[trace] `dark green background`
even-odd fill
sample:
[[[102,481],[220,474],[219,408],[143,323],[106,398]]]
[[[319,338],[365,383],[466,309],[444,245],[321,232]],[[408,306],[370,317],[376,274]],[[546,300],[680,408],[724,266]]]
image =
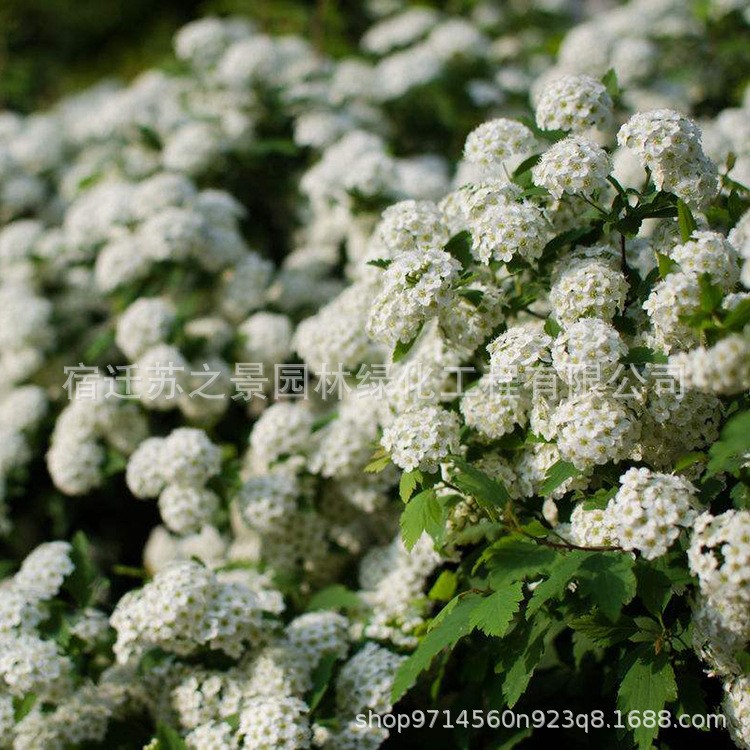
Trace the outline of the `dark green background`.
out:
[[[263,29],[271,33],[297,33],[309,38],[334,56],[350,52],[368,23],[362,12],[363,3],[358,0],[0,0],[0,107],[26,112],[47,106],[64,94],[92,84],[102,78],[116,76],[127,80],[148,67],[167,63],[171,56],[171,41],[175,30],[185,23],[206,14],[238,14],[255,19]]]

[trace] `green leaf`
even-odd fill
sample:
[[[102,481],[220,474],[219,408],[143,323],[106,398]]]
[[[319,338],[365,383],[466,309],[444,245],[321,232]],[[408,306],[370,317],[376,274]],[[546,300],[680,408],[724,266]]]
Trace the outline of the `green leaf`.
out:
[[[443,531],[443,512],[435,490],[430,488],[419,493],[408,502],[401,515],[400,524],[402,538],[407,549],[411,550],[424,532],[435,538]]]
[[[423,477],[422,472],[416,468],[415,470],[404,472],[401,476],[399,484],[399,492],[402,502],[407,503],[409,499],[413,494],[418,485],[421,481]]]
[[[668,357],[662,353],[645,346],[637,346],[629,349],[628,353],[622,361],[625,364],[642,364],[655,363],[666,364],[668,361]]]
[[[90,603],[93,592],[93,585],[97,577],[96,571],[91,560],[90,546],[87,537],[82,531],[77,531],[71,541],[71,560],[75,566],[74,570],[67,578],[64,585],[80,606],[85,606]]]
[[[686,454],[677,459],[673,468],[673,472],[677,473],[697,464],[706,459],[706,453],[699,451],[694,451]]]
[[[514,581],[523,580],[528,576],[538,577],[548,571],[555,561],[559,553],[550,548],[538,544],[520,535],[511,535],[502,538],[493,544],[483,553],[482,558],[490,569],[490,583],[494,589],[499,589],[503,586]]]
[[[545,321],[544,326],[544,330],[549,336],[556,337],[560,333],[562,329],[558,322],[552,317],[548,317]]]
[[[548,470],[544,481],[539,489],[539,494],[546,496],[551,494],[567,480],[581,475],[581,471],[570,462],[560,459],[553,464]]]
[[[441,619],[439,625],[435,627],[426,634],[415,651],[401,665],[397,671],[392,690],[392,699],[395,704],[415,682],[421,673],[428,669],[436,655],[446,648],[452,648],[459,640],[470,632],[472,628],[470,621],[471,613],[478,602],[478,597],[470,595],[458,601],[451,607],[447,615]]]
[[[710,476],[726,471],[738,472],[744,460],[744,456],[750,449],[750,411],[743,411],[733,416],[726,424],[723,429],[719,440],[713,444],[709,450],[710,459],[708,464],[707,471]]]
[[[435,601],[448,601],[452,599],[456,591],[458,580],[455,572],[448,570],[443,570],[431,588],[428,594],[428,598]]]
[[[707,715],[709,711],[699,676],[690,671],[682,670],[676,676],[676,680],[678,687],[678,698],[677,715],[680,716],[684,714],[689,716],[700,715]],[[707,727],[702,730],[707,732]]]
[[[392,357],[393,363],[397,363],[403,359],[411,350],[419,337],[424,324],[420,324],[419,329],[412,339],[407,342],[398,341],[395,346]]]
[[[539,161],[541,157],[541,153],[537,153],[523,160],[519,166],[514,170],[511,181],[523,188],[529,188],[532,184],[531,171]]]
[[[520,603],[524,598],[522,582],[517,582],[492,593],[487,597],[483,598],[471,612],[470,623],[473,628],[477,628],[489,636],[502,637],[506,633],[514,615],[518,612]]]
[[[728,312],[724,321],[725,327],[731,331],[736,332],[742,331],[750,322],[750,299],[744,299]]]
[[[484,292],[478,289],[463,288],[458,291],[458,295],[466,299],[473,305],[477,307],[480,305],[484,296]]]
[[[661,616],[673,594],[671,578],[664,572],[658,569],[649,561],[639,560],[636,565],[635,572],[637,583],[637,594],[649,612],[655,616]]]
[[[636,592],[636,580],[633,570],[634,562],[630,554],[615,552],[591,553],[580,568],[579,585],[578,590],[585,597],[590,598],[603,614],[613,622],[617,621],[623,606],[632,600]]]
[[[743,203],[739,197],[736,188],[731,191],[727,201],[727,206],[731,220],[734,224],[740,219],[744,211]]]
[[[373,454],[369,463],[364,467],[364,472],[369,473],[379,473],[389,466],[391,462],[390,454],[383,448],[379,447]]]
[[[13,708],[14,718],[16,723],[20,722],[23,718],[29,714],[36,702],[36,695],[32,693],[27,693],[23,698],[13,697]]]
[[[676,271],[679,265],[671,258],[668,255],[656,252],[659,276],[664,279],[671,273]]]
[[[569,584],[575,576],[583,562],[588,558],[589,553],[576,551],[572,551],[565,554],[558,555],[554,563],[549,570],[549,577],[535,587],[526,611],[527,618],[534,614],[548,601],[562,598],[566,592]]]
[[[699,280],[701,310],[707,313],[712,313],[720,307],[724,294],[722,289],[717,285],[713,284],[708,274],[702,274]]]
[[[664,652],[655,655],[652,646],[644,645],[638,649],[630,664],[626,663],[627,670],[624,674],[618,693],[617,706],[623,713],[636,712],[642,716],[645,710],[660,712],[667,703],[677,699],[677,688],[674,672]],[[643,750],[650,748],[658,732],[658,727],[646,727],[642,725],[633,731],[637,746]]]
[[[503,656],[500,662],[496,667],[496,672],[504,674],[502,690],[509,708],[513,707],[524,693],[545,651],[545,638],[550,626],[549,620],[537,617],[528,621],[520,623],[516,626],[510,636],[503,641]]]
[[[382,269],[386,269],[392,264],[392,259],[374,259],[367,262],[367,266],[368,265]]]
[[[460,262],[463,269],[468,269],[473,265],[474,261],[471,251],[472,245],[472,239],[471,235],[468,231],[464,230],[450,238],[443,249]]]
[[[620,92],[618,80],[616,72],[614,68],[610,68],[602,79],[602,83],[605,87],[611,98],[614,99],[618,97]]]
[[[678,199],[677,204],[677,209],[678,223],[682,242],[684,243],[689,241],[692,235],[698,228],[697,224],[690,209],[684,201]]]
[[[165,723],[160,722],[157,726],[157,737],[160,744],[160,750],[188,750],[187,746],[178,732]]]
[[[163,145],[161,139],[157,131],[150,127],[145,125],[139,125],[138,129],[145,144],[150,148],[161,152]]]
[[[312,685],[307,702],[311,713],[315,710],[324,696],[329,686],[333,672],[334,667],[338,659],[337,653],[327,652],[321,657],[311,675]]]
[[[454,466],[459,469],[458,473],[451,476],[451,482],[462,492],[473,497],[483,507],[504,506],[510,499],[510,495],[502,483],[490,477],[461,459],[453,457],[451,460]]]
[[[357,594],[340,584],[336,584],[323,589],[312,596],[307,605],[306,610],[310,611],[340,609],[351,611],[362,609],[363,603]]]
[[[301,150],[293,140],[286,138],[266,138],[264,139],[256,139],[248,146],[247,153],[254,157],[263,157],[272,155],[291,156],[297,155]]]
[[[629,639],[638,629],[631,618],[625,617],[620,618],[617,622],[613,623],[596,610],[591,614],[583,615],[570,621],[570,625],[573,630],[582,634],[597,646],[607,647]]]

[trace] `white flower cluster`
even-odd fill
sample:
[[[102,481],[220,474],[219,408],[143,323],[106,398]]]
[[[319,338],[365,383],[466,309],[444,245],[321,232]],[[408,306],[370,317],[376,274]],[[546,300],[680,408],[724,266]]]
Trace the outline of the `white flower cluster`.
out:
[[[603,84],[590,76],[582,75],[566,75],[552,81],[538,94],[535,107],[537,124],[541,129],[584,132],[592,128],[604,129],[609,125],[612,119],[613,102]]]
[[[450,456],[462,455],[571,543],[636,553],[644,562],[679,551],[677,539],[690,528],[690,566],[699,583],[692,630],[697,652],[726,683],[726,704],[734,738],[748,744],[747,687],[738,656],[748,643],[747,510],[696,516],[701,474],[731,399],[750,389],[750,338],[741,325],[750,265],[748,214],[724,237],[739,205],[724,187],[719,211],[698,212],[719,192],[716,163],[738,154],[729,178],[739,181],[750,160],[745,103],[701,124],[707,138],[684,112],[721,87],[698,62],[685,65],[692,76],[673,76],[674,48],[695,49],[696,23],[684,2],[633,0],[605,13],[586,11],[587,20],[565,34],[555,62],[545,29],[515,30],[525,11],[479,4],[469,19],[386,1],[367,3],[362,15],[386,14],[360,42],[366,57],[330,60],[298,36],[271,37],[244,20],[209,18],[187,25],[174,38],[179,73],[148,71],[124,87],[99,86],[37,115],[0,115],[0,417],[0,493],[9,509],[0,531],[22,516],[18,545],[37,529],[37,494],[54,523],[78,521],[81,503],[61,503],[60,496],[94,496],[102,513],[94,547],[102,562],[139,555],[129,540],[144,531],[145,584],[104,605],[105,585],[77,566],[81,550],[56,541],[34,550],[0,589],[0,746],[23,750],[107,743],[111,721],[173,727],[190,750],[268,748],[377,749],[388,730],[355,721],[360,712],[388,713],[396,671],[423,636],[437,605],[425,592],[446,558],[461,563],[465,545],[496,539],[503,524],[448,484]],[[384,383],[331,404],[322,388],[276,396],[263,384],[248,399],[230,398],[241,358],[272,371],[284,362],[306,364],[317,375],[339,375],[348,387],[362,364],[388,372]],[[398,470],[433,474],[435,501],[448,518],[441,549],[424,533],[408,552],[399,533]],[[51,384],[50,368],[89,361],[112,376],[90,375],[67,404]],[[160,526],[120,529],[125,484],[137,498],[158,498]],[[137,382],[131,402],[118,375],[131,364],[145,373],[175,367],[175,398]],[[190,399],[205,363],[219,372],[217,401]],[[309,701],[315,679],[332,664],[325,714]],[[575,16],[569,3],[538,2],[529,7],[568,20]],[[612,66],[623,88],[614,102],[600,78]],[[338,601],[328,611],[305,610],[319,590]],[[660,189],[692,206],[697,230],[685,239],[685,209]],[[469,131],[458,166],[443,155],[459,151],[451,133]],[[119,593],[136,570],[128,559],[111,590]],[[549,477],[568,462],[571,475],[549,491]],[[614,494],[605,506],[581,499],[608,488]],[[36,493],[30,511],[13,501],[21,489]],[[536,122],[518,119],[528,98],[535,103]],[[55,495],[36,461],[44,454]],[[134,508],[138,524],[153,508]],[[623,223],[608,221],[619,204]]]
[[[459,438],[459,421],[457,415],[437,406],[427,406],[399,414],[384,430],[381,444],[390,453],[395,464],[406,471],[418,468],[422,471],[431,472],[436,471],[441,461],[458,450]]]
[[[560,198],[565,194],[578,195],[590,197],[596,192],[607,188],[607,177],[611,170],[610,160],[606,152],[594,142],[579,136],[569,136],[550,147],[542,155],[539,162],[533,169],[534,183],[545,188],[556,198]]]
[[[158,496],[159,509],[165,526],[177,534],[183,535],[197,531],[205,524],[209,524],[220,505],[220,498],[214,491],[205,486],[208,481],[219,473],[221,466],[221,452],[219,447],[213,444],[202,430],[190,428],[178,428],[165,438],[149,438],[139,445],[128,461],[126,476],[128,487],[136,497],[144,499]]]
[[[114,650],[119,662],[123,664],[136,660],[150,648],[158,647],[179,655],[189,655],[204,646],[237,657],[241,654],[246,643],[257,643],[267,636],[263,621],[265,613],[278,614],[283,608],[282,596],[276,591],[263,588],[255,589],[241,582],[224,582],[201,564],[194,562],[176,563],[158,573],[144,588],[127,594],[121,599],[111,617],[111,623],[118,635]]]
[[[705,156],[701,144],[701,132],[693,122],[673,110],[660,109],[635,115],[619,130],[617,143],[636,152],[644,166],[650,170],[657,188],[672,192],[689,204],[699,206],[704,205],[716,195],[718,189],[717,170],[713,162]]]
[[[746,511],[731,510],[715,516],[707,512],[700,515],[694,523],[688,555],[691,572],[698,578],[701,593],[707,606],[713,610],[724,628],[739,636],[745,641],[750,640],[750,619],[748,615],[748,561],[750,533],[750,514]]]

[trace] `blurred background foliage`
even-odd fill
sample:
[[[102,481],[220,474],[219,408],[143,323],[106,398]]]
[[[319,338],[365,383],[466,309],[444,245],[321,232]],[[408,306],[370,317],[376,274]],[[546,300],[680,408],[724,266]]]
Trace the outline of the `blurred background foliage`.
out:
[[[206,14],[237,14],[254,19],[266,32],[277,34],[294,33],[304,35],[334,57],[350,53],[367,24],[362,0],[0,0],[0,107],[27,113],[47,106],[65,93],[80,89],[105,77],[116,77],[127,80],[146,68],[166,63],[170,59],[172,34],[184,23]],[[432,3],[456,10],[464,2]]]

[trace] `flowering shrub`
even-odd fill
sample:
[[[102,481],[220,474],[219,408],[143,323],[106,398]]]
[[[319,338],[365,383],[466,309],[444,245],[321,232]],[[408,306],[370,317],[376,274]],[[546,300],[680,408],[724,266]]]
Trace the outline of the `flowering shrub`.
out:
[[[126,87],[101,86],[64,100],[46,114],[0,117],[0,399],[2,524],[8,560],[0,590],[0,749],[132,748],[202,750],[411,747],[432,731],[438,747],[506,747],[543,742],[546,711],[587,718],[564,726],[566,741],[647,748],[670,741],[680,718],[716,720],[718,741],[750,748],[749,509],[750,393],[750,102],[723,88],[724,47],[708,43],[722,29],[741,45],[748,11],[715,1],[703,14],[680,2],[635,0],[606,12],[590,8],[575,25],[572,4],[541,2],[502,10],[482,2],[466,16],[372,1],[360,56],[329,60],[297,36],[267,36],[246,19],[205,17],[176,33],[174,72],[147,71]],[[510,710],[536,719],[528,726],[501,723]]]

